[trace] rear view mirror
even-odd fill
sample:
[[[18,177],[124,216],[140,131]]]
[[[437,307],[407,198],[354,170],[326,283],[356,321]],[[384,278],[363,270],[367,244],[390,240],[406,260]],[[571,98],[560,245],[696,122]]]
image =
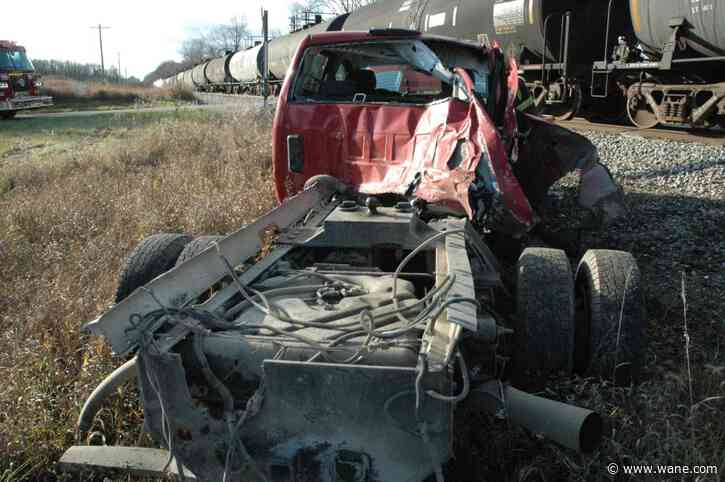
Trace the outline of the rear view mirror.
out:
[[[289,172],[302,173],[304,169],[304,145],[302,135],[289,135],[287,139],[288,165]]]

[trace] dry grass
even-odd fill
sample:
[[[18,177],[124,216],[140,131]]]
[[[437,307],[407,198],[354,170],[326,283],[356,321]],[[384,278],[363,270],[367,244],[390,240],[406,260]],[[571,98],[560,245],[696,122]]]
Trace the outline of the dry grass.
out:
[[[90,103],[102,105],[121,105],[154,104],[171,101],[182,101],[189,102],[194,100],[191,92],[174,89],[166,89],[136,85],[129,85],[94,82],[82,82],[64,78],[48,76],[43,78],[45,92],[53,97],[56,105],[71,105],[76,106]]]
[[[273,206],[268,120],[248,117],[226,118],[202,113],[189,113],[182,117],[146,123],[143,127],[103,129],[103,141],[78,143],[79,148],[27,162],[4,162],[0,151],[0,179],[12,179],[0,196],[0,378],[5,382],[0,394],[0,481],[18,479],[35,466],[31,480],[53,480],[55,462],[63,450],[75,442],[74,425],[82,403],[98,382],[118,365],[103,339],[90,339],[78,333],[81,322],[93,319],[111,303],[123,258],[141,238],[156,232],[224,233],[252,220]],[[650,324],[645,382],[635,387],[619,388],[595,379],[553,379],[544,395],[595,409],[607,419],[606,438],[598,452],[583,457],[479,414],[458,411],[463,432],[457,442],[456,458],[447,481],[458,482],[489,480],[543,481],[576,480],[612,480],[605,471],[608,463],[635,464],[718,465],[724,469],[725,403],[716,397],[725,390],[725,368],[720,349],[719,328],[704,332],[705,315],[695,313],[689,322],[694,337],[688,353],[692,364],[691,377],[686,368],[682,310],[678,290],[667,292],[653,279],[648,297]],[[95,424],[107,443],[128,445],[149,442],[140,434],[142,419],[133,389],[107,402]],[[688,301],[694,304],[711,294],[693,277],[688,280]],[[649,261],[639,258],[646,273]]]
[[[270,166],[271,160],[268,123],[252,125],[253,118],[233,119],[195,115],[191,120],[168,120],[126,131],[117,139],[87,146],[51,160],[9,165],[0,163],[0,176],[13,177],[12,190],[0,195],[0,287],[0,379],[5,380],[0,395],[0,481],[4,470],[28,461],[41,467],[35,478],[51,478],[54,460],[74,441],[73,427],[83,401],[97,383],[119,362],[111,358],[103,339],[89,339],[79,334],[80,323],[93,319],[111,302],[122,259],[140,239],[154,232],[224,233],[254,219],[273,206]],[[108,443],[136,443],[140,430],[138,409],[132,393],[111,403],[99,419]]]

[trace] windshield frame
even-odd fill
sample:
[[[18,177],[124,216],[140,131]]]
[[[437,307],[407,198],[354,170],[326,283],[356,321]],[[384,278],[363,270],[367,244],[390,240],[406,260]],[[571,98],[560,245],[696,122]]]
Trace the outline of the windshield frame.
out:
[[[286,101],[293,104],[373,104],[411,106],[426,106],[448,101],[453,98],[469,103],[470,97],[459,77],[452,70],[445,66],[433,49],[423,39],[399,39],[393,40],[369,39],[352,42],[339,42],[327,44],[317,44],[308,46],[302,54],[301,60],[296,69]],[[376,44],[392,44],[402,59],[406,61],[409,68],[434,78],[443,84],[451,87],[452,92],[444,98],[433,98],[427,101],[417,102],[413,101],[400,101],[396,99],[384,100],[377,100],[365,99],[361,101],[355,100],[323,99],[312,96],[298,96],[298,88],[303,80],[303,76],[309,74],[306,64],[309,60],[310,51],[342,48],[354,46],[367,46]],[[469,46],[455,45],[460,48],[467,48]],[[410,96],[411,100],[416,96]]]
[[[0,70],[13,70],[27,72],[34,72],[35,68],[25,50],[26,49],[0,48]]]

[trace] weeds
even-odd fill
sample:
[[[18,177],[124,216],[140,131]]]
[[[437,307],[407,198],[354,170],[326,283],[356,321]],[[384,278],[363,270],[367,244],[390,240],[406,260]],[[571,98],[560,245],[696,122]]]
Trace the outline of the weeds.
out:
[[[155,232],[189,232],[196,235],[225,233],[253,220],[273,206],[269,120],[240,115],[224,118],[206,113],[186,113],[176,118],[155,120],[133,128],[113,126],[99,143],[78,142],[77,147],[40,161],[21,158],[5,163],[0,155],[0,178],[13,185],[0,193],[0,379],[5,383],[0,391],[0,482],[55,479],[54,464],[63,451],[76,442],[75,425],[82,403],[98,383],[122,362],[111,357],[106,341],[80,334],[80,323],[96,318],[112,301],[122,260],[140,239]],[[608,421],[603,445],[592,455],[576,455],[499,421],[463,409],[456,412],[463,431],[456,440],[456,455],[448,481],[515,480],[519,481],[608,480],[607,464],[719,465],[721,473],[725,466],[723,451],[725,444],[725,368],[719,354],[720,340],[702,328],[709,318],[695,309],[710,293],[690,278],[682,310],[659,300],[677,300],[677,289],[669,290],[652,283],[648,298],[650,343],[642,385],[620,388],[598,379],[553,378],[542,395],[596,410]],[[95,420],[94,437],[109,444],[132,445],[152,443],[142,432],[142,414],[135,389],[126,389],[108,401]],[[682,332],[686,302],[690,341],[683,347]]]
[[[149,104],[167,101],[193,102],[194,98],[191,92],[183,89],[169,89],[143,86],[139,85],[114,84],[95,82],[83,82],[57,77],[43,77],[44,92],[53,97],[56,105],[66,105],[79,106],[84,104],[105,105],[126,105]]]
[[[74,426],[82,404],[93,389],[117,364],[102,339],[92,339],[80,334],[81,323],[93,319],[111,303],[122,259],[141,238],[156,232],[225,233],[251,221],[273,207],[269,125],[251,125],[248,119],[195,113],[175,119],[167,119],[136,128],[101,143],[84,145],[39,165],[27,164],[19,174],[15,163],[0,163],[0,178],[12,178],[13,189],[0,194],[0,327],[0,377],[4,382],[0,397],[0,474],[20,474],[9,467],[27,460],[37,461],[36,479],[51,479],[55,462],[64,449],[75,443]],[[103,433],[108,443],[132,445],[139,441],[142,415],[133,390],[122,392],[103,409],[93,430]]]

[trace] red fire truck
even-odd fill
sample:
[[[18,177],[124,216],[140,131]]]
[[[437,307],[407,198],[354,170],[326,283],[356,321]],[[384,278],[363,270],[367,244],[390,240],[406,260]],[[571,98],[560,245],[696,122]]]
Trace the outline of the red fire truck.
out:
[[[39,108],[53,105],[52,97],[39,95],[42,84],[39,78],[35,73],[35,68],[26,54],[25,48],[13,42],[0,40],[0,119],[7,120],[13,118],[18,111]]]

